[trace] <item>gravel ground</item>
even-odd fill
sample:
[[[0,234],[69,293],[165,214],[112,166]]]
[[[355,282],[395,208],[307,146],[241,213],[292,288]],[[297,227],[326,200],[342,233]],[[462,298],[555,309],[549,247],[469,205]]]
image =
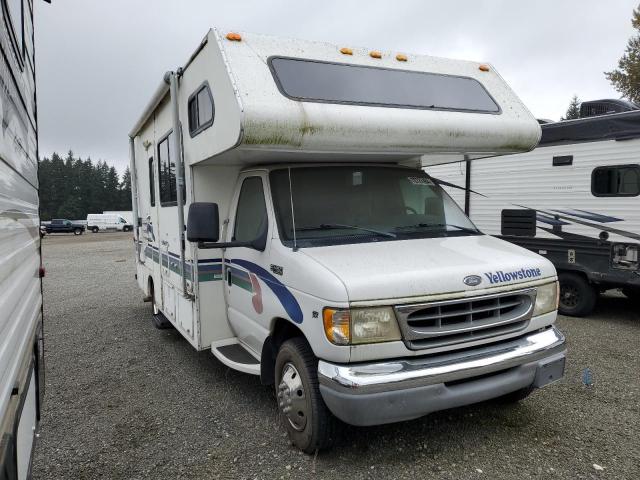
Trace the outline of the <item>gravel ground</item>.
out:
[[[47,236],[43,242],[45,266],[46,393],[40,439],[36,446],[33,479],[320,478],[468,479],[583,478],[639,479],[640,473],[640,315],[628,300],[618,295],[603,297],[595,314],[589,319],[560,318],[558,324],[568,338],[569,352],[566,376],[561,382],[539,391],[517,406],[503,406],[491,402],[434,414],[416,421],[378,427],[361,428],[347,427],[335,448],[314,457],[302,454],[289,445],[283,428],[279,425],[273,392],[259,384],[258,378],[229,370],[207,352],[197,352],[174,331],[158,331],[151,325],[149,305],[143,303],[135,281],[131,236],[126,234],[88,234],[81,236]],[[590,367],[596,384],[588,388],[582,384],[582,371]]]

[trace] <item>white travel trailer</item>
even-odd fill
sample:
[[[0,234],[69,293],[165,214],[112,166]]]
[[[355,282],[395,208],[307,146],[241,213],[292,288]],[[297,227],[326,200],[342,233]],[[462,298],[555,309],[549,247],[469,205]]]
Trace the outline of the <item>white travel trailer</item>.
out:
[[[618,287],[633,301],[640,297],[640,111],[626,102],[605,100],[582,103],[582,110],[590,115],[592,110],[603,113],[620,104],[626,111],[542,125],[542,138],[538,147],[531,152],[471,162],[456,163],[426,168],[428,173],[439,180],[470,217],[484,232],[495,235],[545,256],[554,263],[560,277],[560,313],[576,316],[588,315],[595,306],[599,292]]]
[[[2,21],[0,27],[0,47],[2,54],[0,61],[0,118],[2,126],[0,130],[0,479],[30,479],[32,452],[40,417],[40,407],[44,390],[44,365],[43,358],[41,265],[38,205],[38,158],[33,29],[33,2],[24,0],[1,1]]]
[[[434,163],[525,151],[535,148],[541,134],[537,122],[490,65],[423,56],[376,51],[242,33],[221,34],[212,29],[184,67],[168,73],[130,134],[132,183],[138,283],[153,307],[156,327],[174,326],[197,350],[209,349],[223,363],[236,370],[260,376],[263,383],[275,386],[284,423],[292,442],[307,453],[331,445],[335,417],[354,425],[372,425],[414,419],[430,412],[501,396],[517,399],[563,376],[565,352],[564,337],[554,326],[557,304],[557,276],[551,262],[522,248],[480,233],[448,196],[419,168],[421,154]]]
[[[127,221],[124,217],[119,214],[102,213],[104,214],[89,214],[86,219],[87,223],[87,230],[97,233],[101,231],[120,231],[127,232],[133,230],[133,225]]]

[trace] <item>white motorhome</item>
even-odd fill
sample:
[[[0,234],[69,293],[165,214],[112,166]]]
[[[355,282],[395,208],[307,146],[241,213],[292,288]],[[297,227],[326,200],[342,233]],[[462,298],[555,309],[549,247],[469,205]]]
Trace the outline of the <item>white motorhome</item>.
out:
[[[478,162],[465,162],[429,167],[426,172],[436,178],[482,230],[541,254],[553,262],[559,274],[561,313],[574,316],[589,315],[596,304],[599,292],[618,287],[632,300],[640,298],[640,161],[640,112],[635,105],[617,100],[601,100],[582,103],[583,118],[542,125],[542,138],[538,147],[531,152],[488,159]],[[617,107],[625,110],[618,113],[611,113]]]
[[[31,477],[31,458],[40,418],[40,408],[44,390],[44,378],[41,276],[44,272],[41,266],[38,184],[38,157],[36,99],[35,90],[33,2],[23,0],[1,1],[2,21],[0,27],[0,47],[2,54],[0,61],[0,118],[2,126],[0,130],[0,478],[24,480]]]
[[[153,307],[153,320],[157,327],[175,327],[195,349],[208,350],[230,368],[259,376],[265,385],[275,385],[283,422],[292,442],[307,453],[331,445],[336,417],[353,425],[371,425],[414,419],[434,411],[503,396],[516,400],[564,375],[565,339],[555,327],[558,283],[554,266],[541,256],[479,232],[452,200],[420,168],[421,154],[436,163],[525,151],[536,147],[541,128],[491,65],[393,52],[377,51],[243,33],[222,34],[212,29],[184,67],[168,73],[130,134],[132,184],[138,284]]]
[[[104,213],[102,214],[88,214],[86,219],[87,223],[87,230],[97,233],[101,231],[120,231],[127,232],[133,230],[133,225],[127,221],[124,217],[119,214],[114,214]]]

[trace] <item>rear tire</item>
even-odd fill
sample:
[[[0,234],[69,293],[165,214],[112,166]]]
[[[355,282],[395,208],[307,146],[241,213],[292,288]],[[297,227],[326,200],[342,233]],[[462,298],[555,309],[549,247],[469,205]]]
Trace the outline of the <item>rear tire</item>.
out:
[[[73,233],[75,234],[73,235],[79,236],[77,235],[82,235],[83,231],[81,230],[83,229],[77,228],[75,229],[74,229]]]
[[[559,308],[559,313],[568,316],[581,317],[589,315],[593,310],[595,306],[598,294],[596,289],[590,284],[584,276],[574,273],[561,273],[559,276],[560,289]]]
[[[99,228],[97,226],[93,226],[95,227],[91,227],[93,228],[91,229],[93,233],[97,233],[99,232]]]
[[[281,346],[276,358],[275,373],[275,388],[278,399],[280,416],[288,434],[290,441],[297,447],[308,454],[331,447],[335,439],[336,429],[338,422],[328,409],[323,400],[319,390],[317,372],[318,359],[314,355],[305,339],[301,337],[296,337],[288,340]]]

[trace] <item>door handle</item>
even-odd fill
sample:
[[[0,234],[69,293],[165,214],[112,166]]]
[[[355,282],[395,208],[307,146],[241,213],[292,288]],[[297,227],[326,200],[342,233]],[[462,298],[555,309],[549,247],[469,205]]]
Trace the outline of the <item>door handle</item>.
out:
[[[226,270],[227,276],[227,282],[229,287],[233,286],[232,285],[231,276],[231,268],[229,267],[228,266]]]

